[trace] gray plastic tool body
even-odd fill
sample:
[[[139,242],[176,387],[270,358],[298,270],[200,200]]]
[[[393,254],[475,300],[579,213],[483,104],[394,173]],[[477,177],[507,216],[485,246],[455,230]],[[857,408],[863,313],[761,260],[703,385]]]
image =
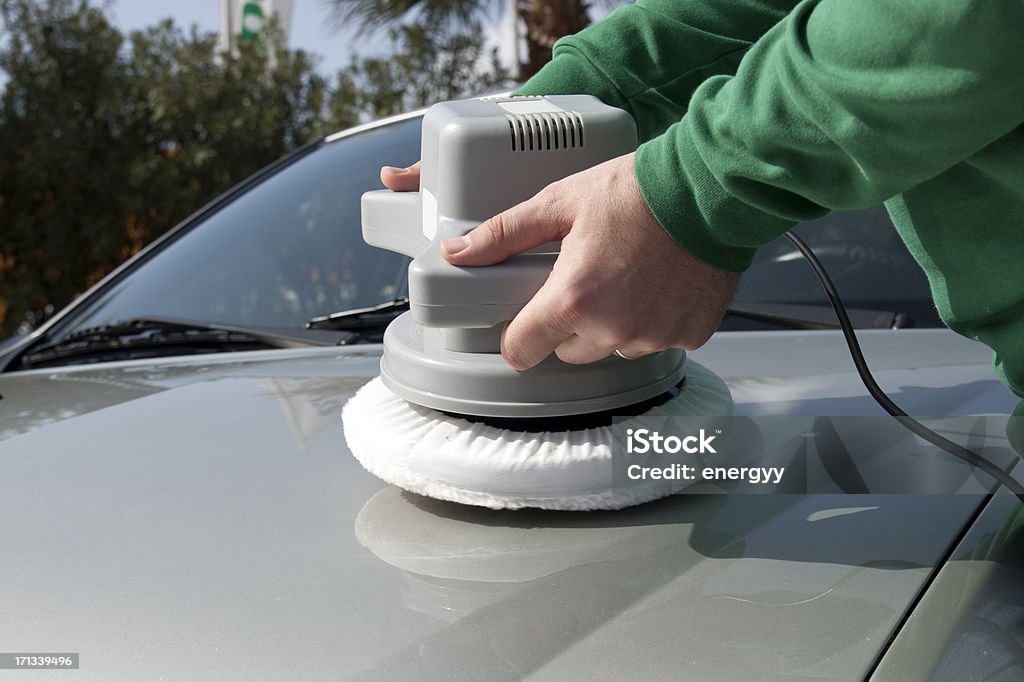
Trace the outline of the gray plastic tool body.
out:
[[[552,243],[489,267],[465,268],[451,265],[440,255],[440,240],[465,234],[485,220],[529,198],[554,181],[636,149],[637,131],[630,114],[585,95],[542,97],[512,97],[446,102],[432,106],[423,119],[420,192],[396,193],[385,190],[366,193],[362,199],[362,230],[366,243],[413,257],[409,270],[410,313],[397,319],[386,332],[382,376],[390,388],[410,401],[435,408],[490,416],[549,416],[611,409],[652,397],[682,379],[686,355],[676,350],[630,362],[614,358],[578,368],[550,358],[532,371],[518,372],[505,365],[498,354],[501,330],[538,291],[550,273],[560,245]]]

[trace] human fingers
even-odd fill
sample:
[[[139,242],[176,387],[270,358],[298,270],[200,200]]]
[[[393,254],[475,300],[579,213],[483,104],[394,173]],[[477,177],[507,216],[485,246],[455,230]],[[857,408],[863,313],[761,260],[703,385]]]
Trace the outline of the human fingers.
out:
[[[387,166],[382,167],[380,174],[381,180],[387,189],[400,192],[413,191],[419,190],[420,176],[420,161],[406,168]]]
[[[597,361],[609,356],[614,352],[614,348],[596,342],[592,339],[577,334],[573,335],[561,343],[555,350],[557,356],[564,362],[571,364],[584,364]]]
[[[501,351],[506,363],[518,370],[526,370],[540,363],[567,339],[573,335],[572,322],[562,296],[556,290],[550,279],[545,284],[507,326],[502,334]]]
[[[535,197],[489,219],[463,236],[444,240],[441,245],[442,254],[451,264],[463,266],[483,266],[499,263],[513,255],[521,253],[548,242],[562,239],[572,225],[560,205],[560,201],[550,188],[543,191]]]

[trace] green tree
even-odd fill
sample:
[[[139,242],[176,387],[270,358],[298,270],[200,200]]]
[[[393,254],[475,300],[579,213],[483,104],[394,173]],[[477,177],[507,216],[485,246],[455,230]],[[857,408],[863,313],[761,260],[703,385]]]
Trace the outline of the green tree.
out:
[[[391,30],[392,59],[354,59],[331,81],[317,72],[315,56],[285,48],[280,32],[271,26],[267,43],[242,43],[234,55],[219,54],[215,34],[182,30],[169,20],[125,37],[111,24],[104,10],[91,0],[0,0],[0,248],[0,338],[38,322],[54,309],[62,307],[156,237],[232,185],[292,149],[333,130],[469,92],[495,89],[508,80],[494,53],[484,54],[481,37],[407,26]]]
[[[127,98],[133,105],[128,135],[133,153],[129,183],[120,197],[135,223],[144,227],[140,244],[156,236],[223,190],[280,156],[336,126],[345,127],[356,122],[355,115],[331,122],[325,112],[328,93],[328,81],[316,72],[313,60],[306,53],[278,48],[272,66],[258,44],[242,44],[236,57],[218,55],[215,34],[184,33],[168,19],[161,24],[130,36],[126,64],[131,90]]]
[[[130,125],[129,96],[130,84],[120,52],[122,38],[100,11],[87,7],[83,1],[63,0],[48,6],[5,0],[0,5],[7,43],[0,53],[0,67],[8,78],[0,104],[0,215],[0,313],[8,333],[26,314],[66,300],[65,284],[70,281],[90,282],[98,265],[108,263],[121,248],[125,217],[112,215],[111,191],[129,180],[124,163],[130,148],[125,134]]]
[[[496,50],[485,51],[479,27],[474,31],[449,33],[438,27],[420,24],[395,26],[389,29],[390,48],[388,57],[353,57],[350,65],[338,73],[338,84],[332,99],[332,110],[338,116],[352,106],[362,117],[372,119],[396,114],[440,101],[494,91],[508,87],[511,81],[510,74],[502,65]]]
[[[334,8],[336,24],[340,26],[351,23],[358,31],[374,34],[384,27],[411,26],[445,27],[449,33],[460,32],[464,35],[479,35],[480,19],[496,18],[508,4],[503,0],[327,0]],[[516,79],[524,82],[550,60],[553,47],[558,38],[578,32],[590,24],[589,3],[585,0],[515,0],[517,52],[520,35],[525,45],[525,55],[518,60]],[[618,4],[613,0],[604,0],[603,4]]]
[[[84,0],[2,0],[0,10],[6,43],[0,51],[0,66],[6,81],[0,103],[0,256],[0,330],[5,336],[27,322],[29,326],[70,300],[154,238],[219,193],[271,161],[331,128],[350,126],[359,118],[354,111],[332,120],[327,108],[327,81],[315,71],[312,57],[300,51],[279,50],[272,68],[258,46],[244,45],[237,57],[217,55],[214,34],[185,33],[169,21],[125,38],[110,24],[104,12]]]
[[[12,332],[24,319],[33,322],[54,306],[62,306],[152,239],[228,187],[324,129],[327,84],[307,54],[281,49],[272,67],[262,49],[245,45],[237,57],[217,55],[214,34],[185,33],[168,21],[124,39],[102,11],[85,0],[1,0],[0,13],[8,43],[0,52],[0,66],[7,78],[0,109],[0,237],[0,295],[4,332]]]

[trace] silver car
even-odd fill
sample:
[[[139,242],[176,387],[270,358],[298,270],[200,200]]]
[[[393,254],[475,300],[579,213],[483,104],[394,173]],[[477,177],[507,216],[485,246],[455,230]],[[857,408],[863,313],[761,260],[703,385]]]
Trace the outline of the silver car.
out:
[[[54,679],[645,679],[1024,679],[1024,598],[1020,502],[1006,491],[919,494],[825,486],[809,494],[683,494],[616,513],[500,512],[425,499],[388,487],[362,470],[347,449],[338,415],[349,396],[378,372],[383,327],[404,307],[406,260],[362,244],[358,196],[376,186],[380,163],[411,163],[419,154],[419,113],[332,135],[278,162],[198,212],[32,333],[0,345],[0,633],[4,652],[77,652],[78,672],[52,673]],[[1002,434],[972,432],[977,416],[1008,414],[1017,401],[993,376],[989,350],[940,327],[922,275],[880,210],[839,214],[800,228],[837,282],[878,382],[911,414],[948,420],[950,437],[981,442]],[[783,240],[761,250],[721,331],[691,358],[726,379],[740,417],[806,424],[798,443],[812,443],[822,419],[861,419],[898,428],[863,390],[826,300],[799,254]],[[910,438],[911,452],[882,453],[912,470],[931,447]]]

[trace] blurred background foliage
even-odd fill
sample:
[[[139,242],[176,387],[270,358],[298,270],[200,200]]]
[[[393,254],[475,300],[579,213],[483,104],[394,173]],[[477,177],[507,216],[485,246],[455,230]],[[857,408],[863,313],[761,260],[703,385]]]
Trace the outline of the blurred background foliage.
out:
[[[387,33],[392,55],[385,59],[353,56],[349,66],[329,78],[318,72],[316,55],[286,48],[279,36],[267,45],[243,44],[235,55],[218,53],[216,34],[183,29],[169,20],[126,36],[114,27],[103,6],[89,0],[0,0],[0,321],[0,338],[32,328],[155,238],[237,182],[287,152],[328,132],[437,101],[509,87],[511,81],[494,53],[485,51],[481,30],[472,21],[456,25],[437,19],[437,24],[395,25]]]
[[[334,10],[335,21],[339,24],[354,23],[363,34],[372,36],[382,27],[404,26],[411,27],[417,25],[430,27],[434,30],[441,26],[471,35],[479,32],[480,20],[499,18],[509,5],[508,0],[325,0]],[[513,23],[516,34],[516,80],[523,83],[550,60],[555,42],[563,36],[576,33],[591,23],[591,2],[587,0],[514,0],[510,5],[515,14]],[[593,3],[605,10],[621,4],[623,0],[597,0]]]

